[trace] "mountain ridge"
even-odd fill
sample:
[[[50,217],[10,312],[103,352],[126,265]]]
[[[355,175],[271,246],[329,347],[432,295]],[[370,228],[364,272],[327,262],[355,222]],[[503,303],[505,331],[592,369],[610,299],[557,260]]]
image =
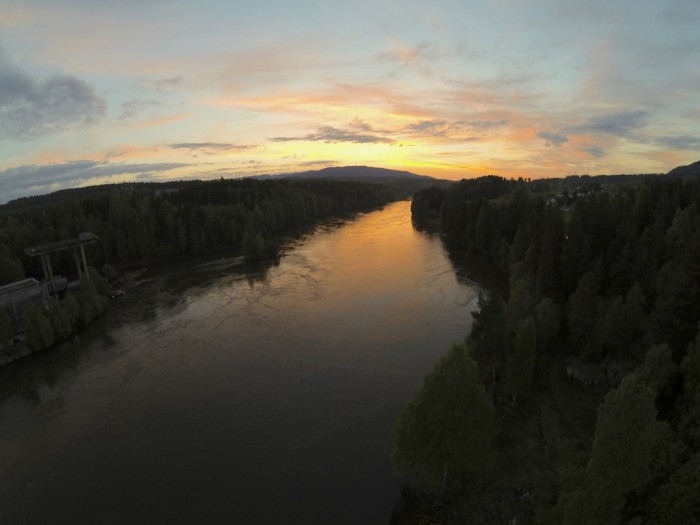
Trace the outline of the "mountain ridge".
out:
[[[329,167],[318,170],[314,170],[286,173],[264,176],[272,178],[326,178],[359,179],[365,180],[377,178],[378,179],[388,179],[397,180],[402,179],[432,181],[448,181],[445,179],[439,179],[430,176],[417,174],[407,171],[365,166],[349,166]]]
[[[667,176],[672,177],[700,177],[700,160],[685,166],[679,166],[675,168],[668,172]]]
[[[323,180],[335,180],[365,182],[382,184],[391,188],[400,198],[406,198],[423,189],[434,186],[445,188],[453,185],[455,181],[435,178],[430,176],[420,175],[406,171],[364,166],[344,166],[340,167],[329,167],[317,170],[263,176],[258,178],[265,178],[293,180]]]

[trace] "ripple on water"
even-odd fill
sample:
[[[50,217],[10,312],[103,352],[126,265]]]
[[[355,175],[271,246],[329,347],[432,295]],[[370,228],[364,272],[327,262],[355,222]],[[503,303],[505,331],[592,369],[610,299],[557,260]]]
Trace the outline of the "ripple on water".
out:
[[[178,523],[223,522],[285,523],[293,516],[303,523],[386,523],[399,491],[389,460],[395,419],[434,362],[468,331],[478,291],[471,281],[458,280],[438,238],[412,229],[408,202],[400,202],[350,220],[325,225],[287,247],[278,265],[249,271],[237,266],[207,267],[152,281],[129,292],[102,322],[81,335],[79,343],[0,370],[0,509],[0,522],[47,523],[64,516],[66,523],[123,523],[138,515],[140,520]]]

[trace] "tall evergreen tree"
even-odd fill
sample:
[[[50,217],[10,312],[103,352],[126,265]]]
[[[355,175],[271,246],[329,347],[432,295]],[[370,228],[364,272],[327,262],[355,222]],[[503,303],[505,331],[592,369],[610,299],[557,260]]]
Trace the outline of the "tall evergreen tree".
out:
[[[681,365],[683,384],[683,400],[680,426],[683,435],[687,442],[696,450],[700,450],[700,330],[695,340],[689,345],[685,356]]]
[[[26,336],[27,345],[34,351],[38,351],[50,347],[54,342],[54,334],[51,322],[41,309],[32,305],[26,308],[22,316],[22,328]]]
[[[21,280],[25,278],[25,271],[20,260],[6,252],[8,251],[1,246],[0,247],[0,286],[17,281]]]
[[[4,306],[0,306],[0,350],[7,353],[11,350],[11,346],[13,333],[13,327],[11,319],[7,310]]]
[[[598,411],[598,415],[590,458],[586,470],[586,479],[591,491],[592,501],[591,517],[593,522],[603,525],[615,525],[619,523],[622,510],[629,494],[640,489],[649,481],[651,474],[650,467],[653,449],[663,430],[664,424],[657,421],[654,392],[639,379],[634,373],[625,377],[618,387],[607,394]]]
[[[511,398],[514,405],[518,398],[525,398],[529,396],[532,384],[536,349],[536,324],[532,316],[520,321],[516,330],[513,343],[509,348],[507,356],[505,388],[507,393]]]
[[[535,309],[535,315],[537,339],[537,350],[543,353],[547,351],[550,342],[559,332],[561,325],[561,318],[558,306],[552,299],[546,297],[539,302]]]
[[[598,321],[600,298],[598,294],[598,281],[594,272],[588,272],[582,277],[576,290],[569,299],[568,312],[568,323],[570,340],[573,347],[583,355],[591,355],[596,353],[594,338]]]
[[[685,524],[690,525],[700,523],[700,478],[700,452],[695,452],[690,459],[672,473],[668,480],[664,482],[649,500],[647,506],[647,523],[652,523],[656,525],[672,525]]]
[[[497,377],[501,370],[508,344],[507,317],[507,307],[501,295],[496,292],[488,299],[480,292],[478,302],[479,310],[471,313],[475,320],[469,339],[473,340],[474,353],[481,359],[491,362],[490,378],[491,382],[491,393],[495,398]]]
[[[480,380],[476,363],[470,356],[465,344],[455,345],[436,365],[433,371],[425,378],[423,386],[414,399],[410,401],[400,416],[397,426],[395,446],[392,455],[393,462],[399,472],[410,478],[416,478],[435,490],[478,486],[484,482],[495,460],[493,441],[495,434],[494,409]]]

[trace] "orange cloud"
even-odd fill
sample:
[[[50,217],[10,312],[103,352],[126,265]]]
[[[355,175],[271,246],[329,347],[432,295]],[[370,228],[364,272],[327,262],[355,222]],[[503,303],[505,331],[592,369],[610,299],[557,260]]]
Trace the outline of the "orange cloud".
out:
[[[164,126],[187,119],[192,114],[182,113],[183,114],[166,115],[158,116],[136,122],[129,126],[135,129],[151,129]]]

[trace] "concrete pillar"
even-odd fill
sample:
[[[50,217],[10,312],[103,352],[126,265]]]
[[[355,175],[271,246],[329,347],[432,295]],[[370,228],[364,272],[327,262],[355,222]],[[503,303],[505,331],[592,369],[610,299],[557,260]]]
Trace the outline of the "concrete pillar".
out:
[[[42,294],[42,298],[45,308],[48,309],[48,305],[49,295],[46,285],[42,285],[41,288]]]
[[[85,254],[84,249],[84,244],[80,244],[80,249],[82,257],[82,260],[84,265],[84,269],[85,273],[89,276],[89,272]]]
[[[78,277],[81,278],[83,273],[82,271],[80,259],[76,247],[73,247],[73,253],[78,273]]]
[[[46,260],[47,253],[41,253],[40,256],[41,261],[45,280],[49,281],[49,275]]]
[[[47,252],[46,256],[46,260],[49,274],[51,289],[54,294],[56,293],[56,289],[55,286],[53,273],[50,258],[50,256]]]

